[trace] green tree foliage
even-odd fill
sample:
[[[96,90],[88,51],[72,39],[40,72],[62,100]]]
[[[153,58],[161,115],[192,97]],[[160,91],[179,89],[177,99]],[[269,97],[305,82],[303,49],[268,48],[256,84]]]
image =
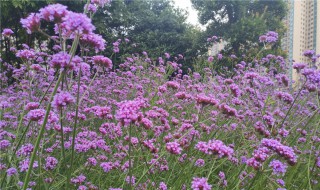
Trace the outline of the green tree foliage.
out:
[[[191,0],[194,8],[198,10],[200,24],[207,24],[207,28],[206,32],[208,36],[213,35],[219,36],[228,41],[229,45],[226,50],[231,53],[238,55],[245,53],[251,48],[256,48],[259,36],[268,31],[274,31],[278,32],[280,37],[283,35],[285,28],[281,20],[286,16],[287,7],[284,1],[280,0],[251,0],[253,1],[246,0],[242,1],[236,0],[231,0],[227,1],[223,0]],[[279,43],[277,43],[275,49],[280,48]]]
[[[206,51],[206,49],[203,45],[205,39],[201,31],[193,26],[186,23],[187,14],[182,10],[174,8],[172,4],[169,0],[118,0],[112,2],[111,6],[101,10],[97,14],[96,12],[94,23],[95,23],[100,34],[104,36],[107,41],[111,42],[120,39],[128,38],[136,46],[126,47],[124,50],[131,53],[146,51],[148,52],[149,56],[154,57],[162,56],[164,52],[168,52],[173,55],[182,54],[189,62],[191,57],[198,55]]]

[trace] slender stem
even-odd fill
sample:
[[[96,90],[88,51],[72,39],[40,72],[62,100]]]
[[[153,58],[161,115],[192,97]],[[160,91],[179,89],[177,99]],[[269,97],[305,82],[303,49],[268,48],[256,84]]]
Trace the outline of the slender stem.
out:
[[[29,167],[26,175],[24,181],[23,188],[21,189],[25,190],[27,189],[30,178],[31,173],[33,166],[34,161],[37,153],[37,151],[39,148],[40,142],[42,138],[48,119],[49,114],[51,109],[51,104],[49,103],[47,106],[46,112],[43,123],[40,129],[40,131],[36,140],[36,143],[33,150],[29,164]],[[52,93],[49,101],[52,102],[53,98],[56,93],[63,76],[63,72],[62,72],[58,79],[53,92]]]
[[[66,160],[65,153],[64,140],[63,123],[62,118],[63,114],[62,109],[61,107],[60,114],[60,129],[61,141],[62,153],[63,159],[64,161]]]
[[[70,181],[71,175],[72,169],[73,171],[74,155],[74,150],[76,134],[77,125],[78,119],[79,107],[80,91],[80,87],[81,71],[81,67],[80,65],[78,76],[78,85],[77,92],[76,107],[76,111],[74,124],[73,129],[72,143],[71,150],[71,160],[70,169],[67,178],[67,188]]]
[[[129,153],[128,151],[129,155],[129,179],[130,177],[129,185],[129,189],[132,190],[132,183],[131,185],[132,179],[132,171],[131,166],[132,168],[131,152],[131,147],[132,149],[131,145],[132,147],[131,143],[132,127],[133,126],[129,125]]]

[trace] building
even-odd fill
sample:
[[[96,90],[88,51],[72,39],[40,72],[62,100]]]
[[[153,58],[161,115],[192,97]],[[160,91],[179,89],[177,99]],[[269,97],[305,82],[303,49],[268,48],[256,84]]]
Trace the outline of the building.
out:
[[[288,52],[288,59],[291,64],[290,73],[293,80],[297,80],[297,74],[293,71],[292,66],[293,61],[298,62],[309,62],[308,58],[302,55],[304,51],[312,49],[316,51],[316,54],[320,54],[320,0],[285,0],[288,4],[288,13],[286,18],[284,22],[287,27],[287,31],[282,41],[282,48]]]

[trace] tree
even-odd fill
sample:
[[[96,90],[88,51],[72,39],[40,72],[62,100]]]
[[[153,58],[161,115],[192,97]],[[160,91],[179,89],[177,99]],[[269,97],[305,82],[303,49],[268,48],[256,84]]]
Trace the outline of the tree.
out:
[[[284,1],[280,0],[255,0],[251,1],[247,0],[243,1],[235,0],[231,0],[227,1],[223,0],[209,0],[203,1],[195,0],[191,0],[194,8],[198,11],[200,24],[207,24],[206,32],[208,36],[216,35],[221,37],[228,42],[227,51],[239,55],[243,54],[249,49],[257,45],[259,36],[268,31],[276,31],[282,36],[284,32],[284,26],[282,21],[286,14],[287,7]],[[280,48],[278,43],[276,47]]]
[[[126,51],[131,53],[147,51],[150,57],[158,57],[163,55],[163,53],[168,52],[175,55],[182,54],[190,61],[190,58],[199,54],[199,52],[206,52],[207,50],[201,44],[205,43],[204,38],[201,31],[193,26],[186,23],[187,14],[182,10],[174,8],[170,0],[119,0],[112,2],[111,6],[101,10],[97,14],[96,12],[94,23],[96,24],[98,32],[104,36],[107,41],[111,42],[117,40],[118,38],[122,39],[127,38],[131,40],[131,42],[137,45],[134,47],[126,47]]]

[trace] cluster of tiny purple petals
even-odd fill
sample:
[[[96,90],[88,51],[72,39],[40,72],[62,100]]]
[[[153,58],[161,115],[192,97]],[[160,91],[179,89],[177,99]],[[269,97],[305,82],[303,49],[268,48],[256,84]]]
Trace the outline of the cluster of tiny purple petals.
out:
[[[166,144],[166,150],[171,153],[174,154],[181,154],[182,150],[182,148],[181,148],[179,143],[175,142],[169,142],[167,143]]]
[[[31,13],[29,16],[24,19],[21,19],[20,21],[22,25],[27,31],[28,34],[32,34],[30,33],[37,31],[39,29],[40,25],[40,15],[35,13]]]
[[[83,34],[80,39],[80,43],[85,46],[88,46],[94,48],[96,53],[97,53],[101,51],[105,50],[105,43],[106,43],[104,39],[103,39],[101,35],[96,34],[92,33],[88,34]]]
[[[191,184],[191,188],[194,190],[210,190],[212,189],[212,185],[210,185],[207,181],[209,180],[206,178],[202,178],[194,177]]]
[[[201,141],[196,144],[195,148],[200,151],[206,154],[211,155],[218,155],[220,158],[225,157],[231,158],[232,157],[234,152],[233,148],[230,147],[225,145],[222,141],[212,139],[214,140],[208,140],[210,141],[206,142]]]
[[[276,97],[285,102],[286,103],[291,104],[294,100],[294,99],[291,94],[284,92],[277,92],[276,95]]]
[[[75,63],[71,59],[71,55],[70,55],[67,53],[63,52],[59,52],[59,53],[52,55],[51,60],[50,59],[49,63],[52,69],[53,68],[59,69],[61,68],[65,69],[69,69],[73,70],[75,67]]]
[[[112,61],[107,57],[105,57],[101,55],[96,55],[98,56],[93,56],[92,59],[94,64],[102,66],[108,69],[111,69],[112,67]]]
[[[39,10],[40,12],[39,14],[41,19],[43,19],[47,21],[51,21],[57,23],[58,23],[62,22],[62,18],[66,16],[69,12],[66,6],[59,4],[51,4],[53,5],[49,5],[46,7],[42,8]]]
[[[55,95],[53,100],[52,103],[52,107],[58,110],[59,110],[65,107],[70,104],[75,102],[75,98],[68,92],[61,92]]]
[[[277,33],[273,31],[270,31],[265,34],[259,37],[259,41],[262,42],[273,43],[278,41],[278,33]]]
[[[279,154],[279,155],[284,157],[288,162],[291,166],[292,165],[296,164],[297,160],[297,157],[293,149],[293,148],[283,145],[278,141],[273,139],[262,139],[261,144],[261,145],[266,147],[274,151]]]
[[[45,169],[48,170],[52,170],[57,166],[58,162],[59,161],[55,158],[50,156],[51,157],[48,157],[44,160],[46,161],[45,165]]]
[[[278,160],[274,160],[270,162],[269,167],[271,167],[273,170],[273,174],[276,175],[284,175],[286,173],[287,165]]]
[[[13,34],[15,33],[11,30],[12,29],[6,28],[4,29],[3,30],[2,34],[4,37],[8,37],[12,35]]]
[[[63,22],[61,23],[61,27],[64,31],[64,35],[66,35],[70,33],[74,33],[82,35],[83,34],[88,34],[92,33],[95,29],[95,28],[91,22],[91,19],[86,16],[85,14],[79,13],[69,12],[66,16],[62,18]]]
[[[129,101],[124,101],[119,103],[118,106],[119,107],[117,111],[115,116],[118,121],[124,125],[128,125],[137,121],[141,116],[140,107],[141,109],[141,102],[133,100]]]
[[[45,111],[44,109],[32,109],[34,110],[30,110],[27,115],[27,118],[31,120],[32,121],[38,121],[42,119],[43,119],[43,116],[44,118],[46,112]]]

